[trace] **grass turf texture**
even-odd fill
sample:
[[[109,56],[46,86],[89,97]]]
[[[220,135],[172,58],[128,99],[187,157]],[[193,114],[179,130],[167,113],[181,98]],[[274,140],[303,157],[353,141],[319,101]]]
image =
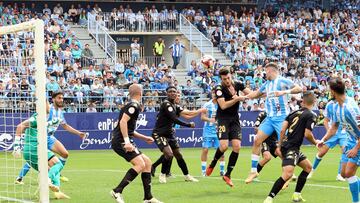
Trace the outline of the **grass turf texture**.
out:
[[[232,179],[235,187],[231,188],[225,184],[219,175],[219,162],[211,177],[201,177],[200,148],[182,149],[190,173],[201,181],[197,183],[185,182],[180,169],[174,159],[171,171],[176,177],[168,179],[168,184],[159,184],[158,177],[161,167],[157,168],[156,175],[152,182],[152,192],[155,197],[164,202],[191,202],[195,203],[204,202],[209,203],[214,202],[239,202],[254,203],[263,202],[270,190],[274,181],[281,175],[281,163],[279,158],[271,160],[264,168],[259,176],[260,182],[255,182],[247,185],[243,182],[250,170],[250,162],[251,148],[243,148],[240,151],[238,162],[232,173]],[[62,174],[70,179],[70,182],[62,183],[61,190],[72,198],[68,200],[57,200],[55,202],[94,203],[101,203],[116,202],[109,196],[109,191],[117,185],[131,165],[111,150],[101,150],[99,151],[70,151],[70,155]],[[303,197],[310,203],[329,202],[352,202],[347,182],[339,182],[335,180],[340,156],[340,149],[336,148],[328,153],[319,166],[312,179],[308,180],[302,192]],[[29,190],[29,177],[35,185],[35,175],[33,170],[24,178],[25,186],[13,185],[21,165],[18,161],[17,169],[7,174],[7,178],[1,173],[0,182],[8,181],[10,185],[6,188],[0,184],[0,191],[15,191]],[[129,186],[124,189],[123,196],[126,203],[143,202],[143,190],[140,175]],[[294,191],[296,182],[292,182],[288,189],[279,193],[273,202],[291,202],[291,197]],[[158,149],[148,149],[141,151],[149,156],[153,162],[161,155]],[[303,147],[302,150],[312,163],[316,151],[315,147]],[[36,201],[36,196],[24,194],[25,198]],[[209,163],[215,152],[212,148],[209,152]],[[4,172],[5,163],[0,161],[0,171]],[[0,160],[4,160],[5,152],[0,152]],[[22,197],[17,194],[8,194],[8,197]],[[300,170],[297,166],[296,175],[300,174]],[[55,201],[51,193],[50,199]],[[6,196],[4,192],[0,196]],[[8,158],[12,156],[8,153]],[[229,150],[226,155],[230,154]]]

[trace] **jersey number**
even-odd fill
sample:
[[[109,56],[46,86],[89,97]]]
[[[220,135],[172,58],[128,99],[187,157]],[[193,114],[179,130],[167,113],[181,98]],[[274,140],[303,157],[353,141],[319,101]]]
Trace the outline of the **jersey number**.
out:
[[[292,122],[289,128],[289,133],[292,133],[296,124],[298,123],[299,117],[295,117]]]
[[[220,133],[224,133],[226,130],[225,126],[223,125],[218,127],[218,132]]]

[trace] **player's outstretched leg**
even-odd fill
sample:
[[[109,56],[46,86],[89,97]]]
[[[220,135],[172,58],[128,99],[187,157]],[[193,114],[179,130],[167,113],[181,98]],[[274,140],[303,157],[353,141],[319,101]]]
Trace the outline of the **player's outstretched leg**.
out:
[[[226,183],[228,185],[231,187],[235,186],[234,185],[231,180],[231,175],[232,171],[234,168],[236,164],[238,157],[241,143],[240,140],[236,139],[233,139],[231,140],[232,144],[232,148],[233,150],[230,155],[229,158],[227,169],[227,170],[224,176],[223,175],[223,179]]]
[[[23,180],[23,176],[24,178],[30,169],[32,167],[26,162],[23,166],[19,174],[19,175],[16,179],[15,184],[19,184],[22,185],[24,184]]]
[[[64,167],[69,155],[69,153],[66,149],[62,143],[55,138],[53,138],[54,139],[56,139],[53,141],[49,140],[48,142],[49,146],[53,146],[51,147],[51,151],[52,151],[60,156],[60,160]],[[60,175],[60,180],[64,182],[68,182],[70,180],[67,177]],[[51,137],[53,137],[54,136],[49,136],[49,139],[52,139]],[[49,142],[53,142],[53,144],[49,144]]]
[[[255,138],[252,150],[251,161],[251,171],[249,175],[245,181],[246,184],[250,183],[258,176],[257,169],[258,164],[260,157],[260,153],[261,145],[263,142],[268,136],[260,129],[259,129],[257,134]]]
[[[178,164],[178,165],[181,169],[183,173],[185,180],[185,181],[192,182],[199,182],[199,180],[198,180],[189,174],[188,168],[186,164],[185,160],[184,160],[179,148],[175,148],[174,150],[173,148],[173,152]]]
[[[345,172],[345,177],[346,177],[349,184],[349,188],[352,196],[352,199],[353,203],[357,203],[360,201],[359,196],[359,181],[357,176],[356,175],[357,167],[357,163],[353,163],[356,161],[351,161],[356,159],[352,158],[350,158],[346,165]]]
[[[295,202],[302,202],[307,201],[301,196],[301,192],[307,180],[307,177],[312,169],[310,161],[307,159],[304,160],[298,163],[298,167],[299,165],[303,170],[298,177],[298,178],[294,194],[293,193],[292,200]]]
[[[144,160],[145,166],[145,167],[141,174],[142,184],[143,182],[144,196],[144,203],[161,203],[160,201],[153,197],[152,193],[151,192],[151,165],[152,167],[151,161],[146,155],[142,154],[142,159]]]
[[[294,166],[290,165],[286,165],[288,166],[284,166],[282,170],[283,170],[282,175],[277,179],[273,185],[273,186],[270,192],[264,202],[265,203],[271,203],[273,202],[273,198],[277,195],[282,188],[286,181],[290,179],[294,171]]]
[[[112,197],[116,200],[117,203],[124,203],[124,201],[122,195],[123,189],[137,177],[140,172],[144,170],[145,166],[144,160],[143,160],[142,156],[137,156],[130,161],[133,166],[133,167],[129,169],[117,187],[112,190],[111,191],[110,193]]]
[[[220,157],[224,157],[223,156],[228,147],[228,140],[220,140],[220,144],[219,149],[218,147],[215,153],[214,157],[210,164],[206,170],[206,176],[210,176],[213,170],[216,165],[218,160],[222,158]]]
[[[49,179],[49,187],[54,193],[55,198],[58,199],[70,199],[70,197],[60,191],[60,172],[63,168],[63,165],[61,161],[55,156],[50,160],[49,159],[49,164],[50,168],[48,173]],[[50,156],[52,153],[53,152],[49,152]]]
[[[320,148],[318,153],[316,155],[314,161],[312,165],[312,169],[307,178],[310,179],[311,179],[315,171],[320,163],[322,159],[326,154],[330,148],[329,147],[328,145],[332,143],[333,142],[326,142],[325,145],[324,145]]]
[[[164,159],[164,155],[162,154],[157,161],[155,161],[152,165],[151,169],[151,173],[152,177],[155,177],[155,174],[157,166],[163,163]]]

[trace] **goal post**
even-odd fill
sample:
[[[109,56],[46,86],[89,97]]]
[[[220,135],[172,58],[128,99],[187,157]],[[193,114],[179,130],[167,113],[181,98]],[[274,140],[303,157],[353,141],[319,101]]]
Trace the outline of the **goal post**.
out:
[[[32,31],[34,37],[33,42],[33,57],[35,68],[35,99],[36,109],[37,117],[38,147],[37,145],[38,157],[38,171],[39,169],[37,184],[39,188],[38,193],[39,202],[44,203],[49,203],[48,172],[47,146],[46,113],[46,80],[45,57],[44,30],[44,21],[40,20],[34,20],[10,26],[4,26],[0,28],[0,36],[16,36],[16,33]],[[2,131],[13,136],[14,141],[15,131],[10,132],[6,132],[7,128],[5,118],[7,114],[4,110],[4,124],[0,127]],[[14,123],[12,128],[14,128],[20,123]],[[15,169],[20,171],[21,168],[14,167]],[[17,60],[12,55],[12,60]],[[21,113],[22,112],[21,107],[19,107]],[[12,41],[16,39],[8,39]],[[11,159],[9,155],[7,159]],[[4,152],[8,154],[10,152]]]

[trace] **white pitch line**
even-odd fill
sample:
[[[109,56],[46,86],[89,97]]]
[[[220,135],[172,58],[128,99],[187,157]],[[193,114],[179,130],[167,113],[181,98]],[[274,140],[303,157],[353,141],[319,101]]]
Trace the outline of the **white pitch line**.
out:
[[[93,172],[111,172],[126,173],[127,171],[120,170],[106,169],[100,170],[102,169],[91,169],[89,170],[64,170],[67,172],[84,172],[88,171]],[[348,187],[336,186],[332,185],[328,185],[314,184],[306,183],[306,186],[314,187],[327,188],[339,189],[348,190]],[[221,179],[221,177],[210,177],[196,176],[192,176],[197,178],[216,179]],[[257,181],[261,183],[266,183],[273,184],[274,182],[275,181],[263,180]],[[244,179],[236,178],[232,178],[233,181],[240,181],[244,182],[246,180]],[[177,177],[177,176],[181,176],[183,175],[177,174],[173,174]],[[291,183],[289,184],[294,184],[295,186],[295,183]]]
[[[33,203],[35,202],[25,200],[15,199],[17,198],[12,198],[8,197],[0,196],[0,200],[1,199],[8,201],[16,202],[27,203]]]

